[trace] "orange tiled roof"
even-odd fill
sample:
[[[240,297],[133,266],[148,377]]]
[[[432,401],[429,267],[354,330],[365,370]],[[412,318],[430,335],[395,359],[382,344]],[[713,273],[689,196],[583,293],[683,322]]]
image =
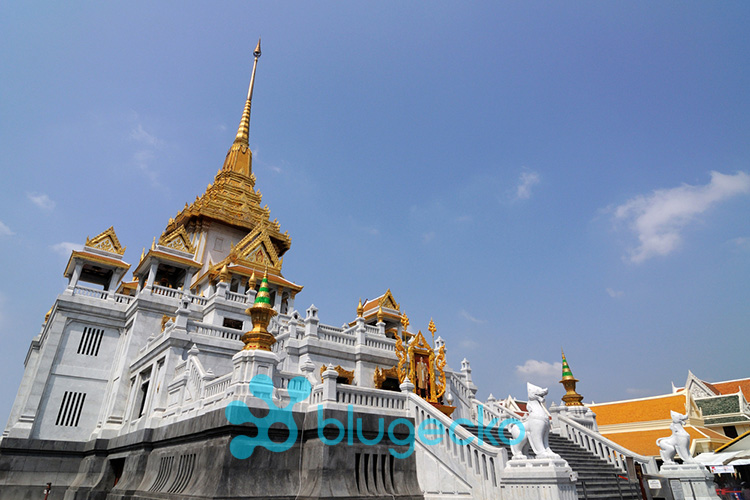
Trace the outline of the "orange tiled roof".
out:
[[[720,394],[734,394],[741,390],[746,399],[750,399],[750,378],[746,379],[741,379],[737,380],[713,383],[712,385],[717,389]]]
[[[686,398],[685,394],[671,394],[656,397],[599,404],[587,405],[597,416],[598,425],[609,425],[670,419],[670,411],[685,413]]]
[[[672,431],[666,426],[662,429],[643,431],[635,431],[612,433],[602,433],[605,437],[638,454],[649,456],[659,456],[659,449],[656,444],[656,440],[663,437],[669,437]],[[718,445],[725,443],[729,441],[727,437],[702,427],[696,428],[687,425],[685,429],[690,435],[692,440],[699,439],[704,440],[708,437],[709,441]]]

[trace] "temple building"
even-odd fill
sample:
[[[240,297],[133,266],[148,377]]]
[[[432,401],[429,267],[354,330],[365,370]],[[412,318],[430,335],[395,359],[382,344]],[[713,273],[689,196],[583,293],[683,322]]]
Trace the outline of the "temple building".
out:
[[[669,416],[671,410],[688,416],[688,424],[685,428],[692,438],[691,453],[695,455],[714,451],[738,436],[750,430],[750,406],[746,395],[750,393],[750,378],[710,383],[700,379],[689,371],[685,385],[679,388],[673,385],[670,393],[656,396],[586,405],[596,414],[599,431],[607,438],[639,454],[658,457],[659,449],[656,444],[656,439],[668,435],[671,422]]]
[[[238,130],[220,169],[205,191],[176,213],[133,265],[123,261],[124,248],[112,226],[86,241],[81,251],[73,251],[63,272],[69,283],[50,308],[37,335],[30,339],[23,377],[0,443],[0,498],[7,500],[36,499],[46,483],[52,483],[48,500],[207,499],[285,498],[480,499],[501,498],[504,487],[503,474],[509,467],[509,447],[501,442],[482,439],[482,423],[524,418],[526,405],[478,399],[468,359],[455,368],[449,365],[450,347],[433,321],[415,328],[390,289],[373,299],[352,299],[352,315],[334,326],[321,323],[315,305],[300,306],[302,286],[283,274],[283,259],[291,247],[291,237],[265,207],[253,173],[249,134],[254,83],[261,51],[259,40]],[[577,473],[579,495],[589,483],[588,498],[610,498],[615,490],[629,499],[637,499],[633,464],[652,469],[653,464],[602,438],[575,390],[575,380],[565,360],[568,406],[555,408],[553,415],[554,448]],[[434,431],[426,437],[417,428]]]

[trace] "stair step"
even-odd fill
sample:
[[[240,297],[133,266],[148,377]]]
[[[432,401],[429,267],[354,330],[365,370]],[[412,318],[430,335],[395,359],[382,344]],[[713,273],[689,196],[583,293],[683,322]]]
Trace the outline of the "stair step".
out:
[[[570,466],[578,475],[578,481],[576,486],[580,500],[641,500],[640,490],[636,490],[627,480],[621,479],[625,474],[614,466],[570,440],[562,436],[551,434],[549,438],[550,448],[568,462]],[[501,440],[497,428],[493,428],[490,432],[485,431],[483,440],[486,444],[493,445],[492,440],[487,438],[488,434],[499,443],[499,448],[505,448],[511,457],[510,446]],[[475,436],[478,436],[478,430],[476,426],[463,426]],[[507,430],[503,433],[508,441],[512,439]],[[529,450],[532,457],[534,453]]]

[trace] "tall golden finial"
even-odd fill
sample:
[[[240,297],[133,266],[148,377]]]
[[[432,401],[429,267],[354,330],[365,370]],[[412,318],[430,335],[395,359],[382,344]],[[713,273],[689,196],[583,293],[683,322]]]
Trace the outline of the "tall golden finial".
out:
[[[156,241],[156,237],[154,237],[152,242],[151,249],[153,250],[155,249]]]
[[[357,317],[363,317],[363,310],[364,312],[362,301],[360,297],[359,302],[359,303],[357,307]]]
[[[377,321],[378,323],[382,323],[383,321],[383,313],[382,304],[380,304],[377,313]]]
[[[238,129],[236,137],[234,142],[249,146],[249,128],[251,109],[251,104],[254,86],[254,82],[258,60],[261,55],[261,50],[260,37],[258,43],[253,53],[254,57],[254,62],[246,101],[241,120]]]
[[[144,246],[141,254],[139,263],[143,261],[145,257],[145,248]]]
[[[257,279],[254,271],[253,271],[248,283],[249,288],[254,290],[256,286],[256,281]]]
[[[576,392],[576,384],[578,381],[573,375],[565,356],[561,347],[562,359],[562,378],[560,382],[566,390],[566,394],[562,398],[562,400],[566,406],[583,406],[582,401],[584,397]]]
[[[432,336],[433,345],[434,347],[435,333],[437,331],[436,327],[432,318],[431,318],[430,322],[428,326],[428,332],[429,330]]]

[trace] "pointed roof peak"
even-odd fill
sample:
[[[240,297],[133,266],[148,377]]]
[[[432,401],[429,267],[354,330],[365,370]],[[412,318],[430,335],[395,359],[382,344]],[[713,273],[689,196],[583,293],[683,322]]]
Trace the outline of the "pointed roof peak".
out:
[[[251,109],[251,104],[254,86],[254,83],[258,60],[261,55],[260,38],[259,38],[258,43],[253,53],[254,59],[253,67],[245,105],[234,143],[239,143],[246,146],[249,146],[249,129]]]

